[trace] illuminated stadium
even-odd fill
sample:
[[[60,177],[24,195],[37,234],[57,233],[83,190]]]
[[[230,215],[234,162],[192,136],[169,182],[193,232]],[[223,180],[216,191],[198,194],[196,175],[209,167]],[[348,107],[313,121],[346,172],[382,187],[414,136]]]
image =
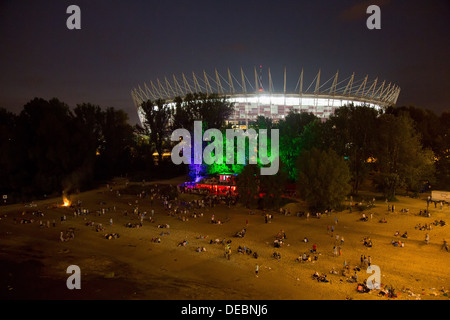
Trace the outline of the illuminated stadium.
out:
[[[236,77],[228,68],[224,76],[216,70],[212,75],[204,72],[200,75],[193,74],[188,77],[183,74],[177,78],[174,74],[170,80],[165,77],[163,81],[157,79],[155,84],[152,80],[149,85],[145,83],[141,86],[132,90],[131,94],[141,120],[143,119],[140,110],[140,106],[144,101],[162,99],[169,103],[177,96],[183,97],[189,93],[202,92],[208,94],[215,94],[228,97],[230,102],[234,102],[234,111],[227,122],[245,127],[250,122],[255,121],[258,116],[268,117],[276,121],[283,119],[290,111],[314,113],[318,118],[327,119],[337,108],[350,104],[357,106],[366,105],[377,109],[381,109],[396,104],[401,89],[395,84],[382,81],[377,78],[370,80],[367,75],[361,78],[355,77],[355,73],[340,80],[339,72],[324,80],[322,79],[320,69],[312,81],[304,82],[304,74],[303,69],[299,72],[295,87],[287,83],[286,68],[283,73],[283,80],[278,83],[282,85],[274,86],[270,68],[263,72],[263,68],[259,65],[259,69],[254,68],[254,75],[248,77],[242,68]]]

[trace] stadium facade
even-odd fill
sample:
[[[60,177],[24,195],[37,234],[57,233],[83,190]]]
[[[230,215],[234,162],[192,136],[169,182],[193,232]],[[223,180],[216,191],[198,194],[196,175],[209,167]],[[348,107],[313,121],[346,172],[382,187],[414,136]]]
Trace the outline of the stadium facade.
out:
[[[265,72],[265,78],[263,78],[263,67],[254,68],[254,80],[252,75],[250,80],[242,69],[237,77],[228,70],[224,76],[216,70],[212,76],[204,71],[200,76],[192,72],[192,77],[186,77],[184,73],[178,79],[175,75],[169,80],[164,76],[164,81],[156,80],[132,90],[131,95],[142,123],[143,116],[139,109],[143,101],[163,99],[170,104],[176,96],[184,97],[188,93],[202,92],[208,94],[216,93],[221,96],[226,96],[234,105],[234,112],[227,121],[241,127],[245,127],[259,116],[264,116],[277,121],[282,120],[290,111],[314,113],[318,118],[327,119],[338,108],[350,104],[357,106],[367,105],[379,110],[396,104],[401,89],[397,85],[377,79],[369,80],[367,76],[357,79],[354,74],[343,79],[339,79],[339,71],[325,81],[321,80],[321,71],[319,70],[312,82],[304,83],[304,75],[303,68],[299,74],[295,89],[287,89],[286,68],[284,72],[283,86],[274,87],[270,68]]]

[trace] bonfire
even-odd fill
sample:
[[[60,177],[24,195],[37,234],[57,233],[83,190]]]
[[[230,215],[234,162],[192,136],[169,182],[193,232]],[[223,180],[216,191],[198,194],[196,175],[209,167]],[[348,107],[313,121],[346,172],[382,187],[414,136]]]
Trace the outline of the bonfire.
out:
[[[71,202],[67,196],[63,193],[63,202],[62,207],[70,207],[71,203]]]

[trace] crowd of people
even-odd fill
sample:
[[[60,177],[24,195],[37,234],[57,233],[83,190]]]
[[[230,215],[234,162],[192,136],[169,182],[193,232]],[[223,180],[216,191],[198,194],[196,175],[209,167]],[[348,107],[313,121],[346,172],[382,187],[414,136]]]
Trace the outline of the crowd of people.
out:
[[[153,207],[155,200],[162,206],[164,212],[180,221],[188,222],[190,218],[202,218],[207,207],[212,208],[218,205],[222,204],[228,205],[232,203],[230,195],[216,195],[197,190],[204,198],[187,201],[182,201],[174,197],[159,194],[160,190],[157,184],[149,193],[143,192],[138,195],[139,199],[149,199]],[[353,275],[349,265],[345,265],[340,275],[334,268],[329,273],[345,276],[348,282],[357,283],[357,291],[363,293],[369,290],[365,282],[359,282],[357,272],[372,264],[371,256],[361,255],[361,261],[360,266],[353,269]],[[145,221],[155,222],[154,209],[151,210],[151,215],[140,211],[137,200],[129,205],[134,207],[131,212],[125,211],[124,216],[130,217],[132,221],[124,224],[126,228],[142,228]],[[336,257],[343,255],[341,250],[344,243],[344,237],[334,233],[335,229],[339,228],[337,215],[334,215],[334,225],[327,225],[327,232],[335,239],[332,248],[332,255]],[[201,236],[196,238],[198,243],[203,240],[209,241],[209,244],[223,245],[225,258],[230,260],[232,252],[231,245],[231,240],[207,239],[209,236]],[[311,250],[301,253],[295,261],[303,263],[318,261],[317,243],[313,243]],[[106,240],[117,239],[121,236],[116,232],[105,233],[106,229],[110,230],[102,224],[89,220],[84,225],[94,227],[96,232],[101,232]],[[431,223],[419,224],[415,226],[415,230],[428,231],[434,230],[432,226],[446,226],[445,220],[440,219]],[[81,202],[72,207],[75,219],[81,216],[93,217],[90,210],[82,206]],[[287,238],[285,231],[281,230],[275,236],[273,243],[273,248],[282,248]],[[407,231],[401,234],[398,230],[393,236],[404,238],[392,240],[391,244],[396,247],[405,247],[404,239],[408,239]],[[235,251],[240,254],[259,258],[258,253],[246,246],[238,245]],[[44,213],[33,210],[32,217],[20,219],[20,224],[33,223],[38,219],[44,217]],[[64,232],[60,231],[60,242],[74,240],[74,228]],[[102,208],[96,212],[99,217],[116,212],[116,208],[105,207],[106,203],[101,202]],[[330,282],[326,274],[315,272],[312,277],[319,282]],[[380,295],[391,297],[395,296],[394,290],[388,286],[380,290]],[[247,231],[246,226],[233,235],[238,238],[245,238]],[[206,252],[206,247],[200,244],[192,246],[191,251]],[[362,241],[365,247],[372,248],[373,244],[371,237],[365,237]],[[273,217],[272,213],[263,212],[265,224],[272,222]],[[161,236],[168,233],[161,232],[158,236],[151,238],[150,242],[161,243]],[[273,259],[280,260],[282,255],[281,251],[274,251],[271,255]],[[212,224],[223,224],[212,212],[211,219]],[[169,229],[170,225],[166,223],[154,224],[159,229]],[[185,239],[177,243],[177,247],[187,247],[189,240]],[[46,222],[41,219],[39,223],[40,227],[50,227],[50,219]],[[280,215],[291,216],[290,209],[281,209]],[[369,217],[362,213],[361,220],[365,222],[372,220],[372,213]],[[447,243],[444,238],[441,250],[449,251]],[[68,220],[65,214],[60,217],[62,225]],[[430,236],[428,232],[425,236],[425,243],[430,243]],[[330,209],[324,212],[328,216],[335,214]],[[394,213],[396,207],[392,205],[388,209]],[[308,237],[303,237],[303,243],[309,243]],[[320,218],[322,213],[314,213],[315,217]],[[399,212],[409,213],[409,209],[403,209]],[[387,223],[386,219],[382,218],[379,222]],[[111,217],[109,226],[113,226]],[[57,224],[53,219],[53,228]],[[324,252],[331,252],[326,247]],[[120,193],[115,194],[120,197]]]
[[[74,239],[75,235],[75,231],[74,228],[69,228],[68,230],[64,232],[62,230],[60,233],[60,241],[63,242],[69,241]]]

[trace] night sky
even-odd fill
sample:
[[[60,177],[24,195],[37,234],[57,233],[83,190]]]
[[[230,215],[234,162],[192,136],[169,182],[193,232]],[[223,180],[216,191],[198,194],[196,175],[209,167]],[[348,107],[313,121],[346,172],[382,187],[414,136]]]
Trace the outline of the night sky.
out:
[[[305,71],[305,82],[312,81],[320,67],[324,81],[339,70],[341,80],[354,73],[357,78],[379,79],[395,83],[402,88],[397,105],[411,105],[431,109],[438,114],[450,109],[450,0],[409,1],[403,0],[357,1],[344,0],[334,1],[251,1],[247,0],[171,1],[101,1],[66,1],[13,0],[0,2],[0,106],[15,112],[20,111],[25,103],[36,97],[47,99],[56,97],[72,107],[87,101],[105,107],[110,106],[127,111],[133,124],[137,118],[130,92],[139,85],[172,76],[191,75],[193,71],[201,75],[204,71],[213,76],[215,68],[225,76],[227,67],[238,77],[241,66],[250,78],[255,66],[270,67],[274,83],[283,86],[283,68],[287,68],[289,86],[294,89],[302,67]],[[366,27],[367,7],[375,3],[381,7],[381,30],[370,30]],[[77,4],[81,10],[81,30],[70,30],[66,28],[67,6]]]

